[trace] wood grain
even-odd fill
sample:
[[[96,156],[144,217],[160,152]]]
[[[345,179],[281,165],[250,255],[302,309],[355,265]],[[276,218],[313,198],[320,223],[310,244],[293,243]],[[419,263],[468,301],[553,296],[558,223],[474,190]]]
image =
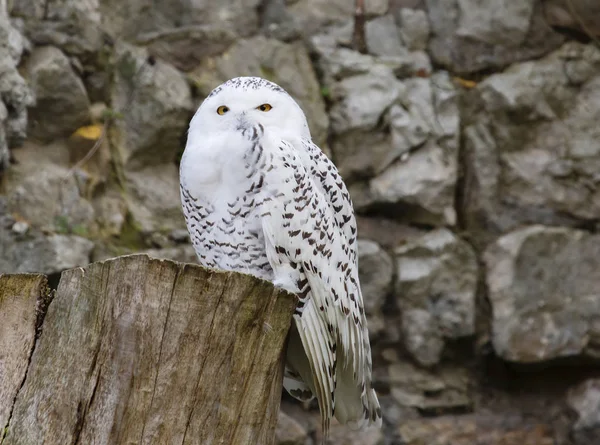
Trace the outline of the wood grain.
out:
[[[14,400],[24,380],[35,341],[37,313],[36,309],[38,301],[42,299],[47,292],[46,279],[43,275],[25,274],[21,275],[0,275],[0,440],[8,423]]]
[[[272,284],[242,274],[211,271],[199,266],[152,259],[145,255],[132,255],[92,264],[86,268],[65,271],[45,319],[42,334],[36,345],[24,385],[17,397],[4,445],[39,444],[222,444],[227,445],[272,444],[280,402],[285,342],[296,300],[293,295],[274,289]]]

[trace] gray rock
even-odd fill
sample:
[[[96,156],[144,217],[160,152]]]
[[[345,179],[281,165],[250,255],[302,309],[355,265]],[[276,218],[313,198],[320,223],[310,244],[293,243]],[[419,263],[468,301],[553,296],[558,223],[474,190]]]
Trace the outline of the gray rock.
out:
[[[543,0],[542,3],[544,10],[546,19],[550,25],[565,28],[569,28],[591,36],[600,36],[600,4],[595,0]]]
[[[350,445],[380,445],[383,443],[384,437],[382,429],[374,426],[367,427],[363,430],[355,431],[351,430],[347,425],[341,425],[337,423],[331,426],[329,433],[328,439],[326,443]],[[321,429],[317,429],[316,443],[320,443],[321,435]]]
[[[463,214],[468,228],[485,241],[525,223],[539,223],[551,225],[581,225],[583,221],[597,220],[600,216],[600,128],[597,124],[600,119],[600,51],[595,46],[569,42],[557,51],[538,61],[518,64],[481,82],[468,96],[464,130],[466,170]]]
[[[390,146],[387,151],[377,150],[370,160],[378,163],[373,169],[379,174],[368,182],[351,186],[351,193],[358,211],[380,206],[399,207],[398,217],[405,222],[454,225],[457,221],[454,206],[454,194],[458,169],[458,145],[459,123],[458,96],[446,73],[438,73],[429,79],[413,78],[404,82],[402,89],[403,93],[387,111],[391,134]],[[334,154],[338,154],[338,146],[334,144]]]
[[[275,445],[307,445],[311,443],[309,436],[305,428],[301,425],[293,418],[288,415],[284,412],[280,410],[278,417],[278,421],[275,432]]]
[[[369,73],[376,66],[383,66],[391,69],[397,77],[410,77],[416,74],[431,73],[431,65],[428,55],[423,51],[407,51],[398,40],[399,49],[394,50],[388,47],[389,43],[382,40],[381,32],[375,26],[371,25],[371,42],[375,46],[374,51],[392,52],[395,55],[386,55],[379,57],[360,53],[347,47],[351,46],[353,30],[353,22],[351,21],[338,26],[329,28],[323,33],[312,36],[309,40],[312,50],[318,57],[317,64],[322,75],[322,81],[329,88],[333,87],[337,81],[349,76]],[[389,17],[383,17],[384,22],[391,26],[389,22]],[[377,25],[379,19],[372,21]]]
[[[522,363],[536,363],[561,357],[584,356],[600,359],[600,354],[596,346],[600,340],[600,263],[600,236],[566,228],[553,228],[536,225],[517,230],[501,237],[486,250],[484,257],[487,269],[487,282],[493,314],[492,327],[492,340],[496,353],[506,360]]]
[[[333,155],[340,172],[348,183],[356,183],[350,188],[357,211],[399,207],[396,212],[403,221],[430,224],[455,224],[454,193],[457,176],[459,120],[458,95],[448,75],[442,72],[429,77],[412,77],[400,82],[399,77],[431,72],[427,56],[421,57],[422,52],[406,52],[406,57],[374,57],[358,53],[342,47],[344,39],[348,38],[349,29],[342,27],[314,37],[311,41],[314,50],[319,56],[319,63],[329,92]],[[391,20],[387,16],[379,20]]]
[[[33,104],[34,100],[31,91],[17,69],[23,51],[27,43],[21,34],[13,25],[6,9],[6,1],[0,5],[0,42],[4,42],[0,46],[0,96],[0,173],[8,167],[9,154],[8,147],[20,145],[25,138],[27,126],[27,107]]]
[[[320,86],[311,63],[307,50],[301,42],[287,44],[274,39],[268,39],[262,36],[258,36],[250,39],[238,41],[222,55],[205,61],[190,75],[202,94],[207,95],[212,89],[230,78],[245,75],[254,75],[263,77],[273,81],[280,85],[297,100],[307,117],[313,139],[322,147],[326,144],[328,124],[328,120]]]
[[[359,237],[366,239],[373,240],[385,249],[390,250],[405,243],[418,238],[424,235],[426,231],[409,225],[401,224],[391,219],[375,216],[369,216],[357,215],[357,221]]]
[[[0,99],[0,178],[2,173],[2,172],[8,168],[10,159],[10,154],[4,127],[8,113],[4,104]]]
[[[404,85],[396,79],[392,68],[381,63],[377,63],[370,57],[348,50],[334,50],[336,61],[330,67],[332,73],[338,70],[348,76],[332,84],[328,91],[331,104],[330,115],[332,132],[334,136],[332,149],[337,166],[346,181],[373,176],[382,170],[390,149],[390,137],[378,128],[387,110],[404,90]],[[343,57],[346,52],[353,57],[347,58]],[[353,59],[358,65],[352,65]]]
[[[590,379],[569,390],[567,397],[568,405],[577,413],[577,419],[572,428],[572,435],[575,445],[594,445],[600,443],[600,379]]]
[[[68,58],[56,47],[47,46],[35,49],[29,57],[25,66],[26,77],[34,92],[36,99],[36,105],[29,110],[29,131],[32,136],[43,141],[50,141],[54,139],[67,136],[81,126],[90,122],[90,103],[83,83],[72,68]]]
[[[124,199],[119,191],[110,190],[94,201],[94,206],[97,220],[99,227],[99,232],[104,236],[117,236],[121,234],[126,222],[127,212],[127,206]]]
[[[471,247],[447,229],[439,229],[395,249],[396,265],[397,269],[396,288],[398,303],[402,316],[402,328],[406,348],[421,365],[430,366],[439,362],[446,342],[475,334],[475,302],[478,272],[476,255]]]
[[[542,8],[537,0],[527,0],[516,2],[509,0],[426,0],[432,32],[432,37],[429,47],[433,59],[438,63],[456,73],[470,73],[488,69],[497,69],[518,61],[539,57],[558,47],[565,39],[554,31],[546,23]]]
[[[121,43],[116,50],[115,75],[110,91],[112,109],[123,117],[114,121],[110,134],[112,143],[119,153],[124,167],[129,170],[137,170],[146,166],[154,166],[174,161],[177,153],[181,150],[181,140],[187,128],[193,109],[190,88],[183,74],[170,65],[159,60],[155,64],[147,63],[148,53],[145,49],[137,48]]]
[[[291,41],[301,37],[302,30],[295,16],[288,11],[286,4],[286,0],[267,0],[263,2],[261,18],[262,26],[261,26],[263,33],[268,37],[272,37],[284,41]]]
[[[13,224],[12,228],[12,232],[16,234],[17,235],[23,235],[29,231],[30,225],[25,221],[18,221]]]
[[[405,8],[400,8],[396,14],[396,18],[399,25],[401,38],[407,48],[412,51],[421,50],[425,50],[427,47],[430,31],[429,20],[425,11],[417,9]]]
[[[365,33],[367,48],[369,53],[378,56],[392,56],[405,57],[408,52],[407,48],[403,44],[393,15],[386,15],[368,21],[365,26]]]
[[[179,191],[179,178],[177,167],[173,164],[163,164],[151,166],[138,170],[125,170],[125,186],[126,194],[125,199],[129,210],[138,229],[143,233],[158,231],[167,233],[175,229],[182,229],[186,227],[182,212]]]
[[[509,408],[510,412],[489,413],[486,409],[470,414],[422,417],[399,422],[397,432],[400,443],[404,445],[474,445],[544,445],[571,444],[571,441],[562,441],[556,437],[556,425],[546,423],[537,418],[531,420],[519,419],[519,415],[514,413],[519,411],[519,406]]]
[[[13,2],[11,14],[23,18],[25,35],[36,45],[51,45],[60,48],[69,54],[88,56],[102,49],[104,35],[101,24],[100,2],[96,0],[20,0]]]
[[[64,233],[69,233],[74,230],[80,233],[90,233],[94,231],[95,221],[95,214],[91,203],[84,198],[81,190],[85,188],[85,179],[69,171],[65,164],[68,157],[68,150],[63,143],[59,142],[49,146],[40,146],[30,143],[15,151],[16,164],[8,170],[5,189],[7,198],[7,204],[9,211],[18,215],[35,228]]]
[[[368,320],[368,326],[371,338],[377,335],[384,329],[384,323],[382,309],[386,298],[391,291],[393,275],[393,262],[390,255],[386,252],[374,241],[358,239],[359,275],[364,304]]]
[[[169,239],[177,243],[190,243],[190,237],[188,232],[187,229],[174,229],[169,235]]]
[[[473,403],[469,390],[469,375],[465,368],[446,366],[436,371],[430,371],[419,368],[409,362],[401,362],[389,365],[387,379],[391,389],[391,393],[394,398],[401,406],[415,408],[426,414],[434,413],[438,415],[446,412],[469,409]]]
[[[87,265],[90,259],[90,255],[94,245],[90,240],[74,235],[63,235],[57,234],[46,236],[38,232],[30,233],[20,236],[11,235],[5,228],[0,227],[0,267],[3,273],[39,273],[50,274],[57,273],[70,268]]]
[[[196,0],[192,2],[179,0],[169,0],[156,3],[149,0],[132,0],[125,2],[118,0],[102,0],[100,6],[103,28],[112,36],[117,36],[137,45],[148,47],[150,53],[184,71],[188,71],[194,68],[204,59],[221,53],[239,37],[245,37],[255,34],[259,27],[258,9],[261,0],[226,0],[216,2],[212,0]]]
[[[290,14],[296,17],[305,36],[310,36],[327,25],[343,23],[353,18],[355,11],[355,2],[346,0],[299,0],[291,2],[288,8]],[[364,2],[366,16],[372,16],[383,15],[387,12],[389,0],[370,0]]]
[[[141,252],[145,253],[152,257],[162,259],[168,259],[184,263],[198,264],[198,259],[192,244],[187,245],[182,245],[173,247],[169,247],[158,249],[152,249]]]
[[[330,113],[332,131],[338,135],[353,130],[374,130],[384,112],[398,99],[400,94],[404,92],[404,87],[396,78],[392,69],[383,65],[374,65],[369,69],[368,73],[345,78],[338,83],[331,87],[331,97],[333,104]]]

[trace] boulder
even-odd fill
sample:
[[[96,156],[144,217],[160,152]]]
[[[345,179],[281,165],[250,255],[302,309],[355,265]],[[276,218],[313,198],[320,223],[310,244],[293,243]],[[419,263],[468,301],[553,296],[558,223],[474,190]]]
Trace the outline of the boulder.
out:
[[[525,422],[514,425],[506,416],[499,416],[471,414],[459,416],[442,416],[404,421],[398,429],[398,434],[403,445],[470,445],[474,444],[481,445],[555,445],[556,443],[552,426],[544,423]]]
[[[430,26],[428,17],[426,12],[420,9],[404,8],[399,8],[394,16],[400,29],[400,36],[404,44],[411,51],[426,50],[430,34]]]
[[[28,230],[24,232],[20,230],[15,230],[17,223],[9,216],[3,216],[0,209],[0,254],[0,270],[4,273],[35,273],[52,274],[62,272],[63,270],[79,266],[84,266],[89,263],[92,250],[94,246],[93,242],[85,238],[74,235],[52,234],[46,235],[36,230]]]
[[[23,22],[25,35],[37,46],[44,46],[48,45],[57,47],[68,54],[86,57],[90,57],[102,48],[105,41],[105,34],[102,29],[100,4],[103,2],[96,0],[21,0],[13,2],[11,15],[22,18]]]
[[[330,429],[328,439],[326,443],[350,445],[380,445],[384,443],[384,436],[381,428],[373,426],[358,431],[354,431],[347,426],[349,425],[341,425],[336,422]],[[315,443],[320,443],[321,435],[321,429],[317,429],[316,434],[317,438]]]
[[[165,0],[157,3],[149,0],[132,0],[125,2],[118,0],[101,0],[100,5],[103,26],[110,35],[119,37],[133,44],[147,47],[150,53],[184,71],[190,71],[204,59],[221,53],[238,38],[255,34],[259,27],[258,11],[261,0],[226,0],[217,2],[212,0],[196,0],[192,2],[179,0]]]
[[[590,37],[596,36],[600,36],[600,4],[595,0],[543,0],[542,2],[547,22],[552,26],[574,30]]]
[[[401,362],[388,365],[387,382],[390,386],[392,396],[400,406],[413,408],[424,414],[439,414],[452,412],[470,410],[473,404],[469,388],[469,375],[465,368],[460,367],[446,366],[436,371],[428,371],[420,368],[408,362]]]
[[[510,0],[426,0],[432,35],[429,46],[431,56],[436,62],[453,72],[466,74],[501,68],[518,61],[540,57],[557,48],[565,39],[554,31],[546,22],[541,4],[536,0],[525,0],[517,2]]]
[[[115,57],[114,75],[110,90],[110,101],[113,113],[117,116],[111,126],[110,137],[113,145],[119,153],[122,166],[127,170],[136,170],[149,166],[155,166],[175,161],[177,153],[181,151],[185,135],[193,109],[190,88],[184,75],[172,66],[159,60],[150,60],[146,49],[138,48],[123,43],[117,46]]]
[[[365,26],[365,34],[368,53],[377,56],[405,56],[408,50],[403,44],[394,16],[390,14],[384,16],[378,17],[368,21]]]
[[[307,445],[311,442],[307,432],[303,426],[294,419],[282,411],[279,411],[277,426],[275,432],[275,445]]]
[[[353,148],[357,152],[364,151],[372,166],[362,164],[363,170],[377,172],[376,176],[370,180],[357,183],[350,188],[357,210],[366,211],[375,208],[387,208],[386,214],[392,214],[401,221],[434,225],[444,224],[453,226],[456,222],[456,212],[454,206],[455,187],[458,174],[458,145],[459,123],[458,96],[446,73],[437,73],[431,78],[415,78],[404,81],[399,98],[384,112],[390,128],[389,144],[387,150],[381,149],[375,151],[374,155],[364,146]],[[351,163],[357,170],[362,166],[356,162],[357,157],[351,157]],[[339,145],[334,142],[334,153],[338,160]],[[344,160],[340,168],[344,171]],[[396,90],[391,89],[392,96]]]
[[[571,409],[575,412],[577,417],[571,432],[575,445],[594,445],[600,443],[600,379],[589,379],[570,389],[567,396],[567,402]]]
[[[8,167],[10,155],[9,147],[18,146],[25,140],[27,125],[27,107],[34,103],[34,99],[29,87],[17,69],[22,54],[28,43],[11,21],[6,10],[6,1],[0,5],[0,42],[4,42],[0,47],[0,98],[0,175]]]
[[[386,298],[389,294],[392,287],[393,271],[393,262],[391,256],[376,243],[370,240],[358,239],[358,253],[359,275],[365,310],[367,315],[369,332],[371,337],[377,336],[383,329],[385,324],[382,311]]]
[[[59,138],[68,136],[78,128],[91,122],[90,103],[83,83],[72,67],[68,58],[60,49],[50,46],[36,48],[32,53],[25,64],[25,75],[36,97],[36,105],[29,110],[29,134],[40,141],[47,142]]]
[[[560,358],[588,357],[598,359],[600,355],[597,345],[600,339],[600,235],[564,228],[535,225],[513,231],[499,238],[489,246],[484,255],[487,271],[486,278],[493,315],[492,326],[492,343],[497,354],[505,360],[521,363],[535,363]]]
[[[346,0],[298,0],[290,3],[288,7],[290,14],[294,16],[298,22],[305,36],[310,36],[327,25],[342,23],[352,19],[355,12],[355,2]],[[370,0],[364,2],[365,14],[367,17],[381,15],[387,13],[389,0]]]
[[[80,171],[71,171],[68,166],[69,150],[62,140],[49,145],[41,145],[29,142],[14,152],[15,164],[7,171],[5,189],[8,211],[26,221],[35,228],[66,234],[73,233],[89,235],[95,231],[95,213],[92,205],[86,198],[85,190],[89,188],[90,177]]]
[[[570,42],[543,59],[514,65],[504,72],[492,75],[475,87],[466,98],[467,107],[464,112],[465,176],[463,195],[463,214],[467,227],[484,243],[523,224],[532,223],[551,225],[581,226],[600,219],[600,128],[597,124],[600,119],[600,51],[596,46]]]
[[[432,366],[439,362],[447,341],[463,338],[475,334],[475,303],[478,275],[477,259],[475,253],[469,244],[459,238],[447,229],[438,229],[395,249],[396,270],[396,287],[395,291],[401,312],[402,328],[405,346],[418,363],[425,366]]]
[[[167,233],[175,229],[182,229],[186,227],[181,207],[178,170],[175,163],[151,166],[137,170],[125,172],[125,187],[126,191],[125,200],[137,229],[145,235],[156,231]]]
[[[199,262],[193,246],[190,244],[147,250],[140,253],[145,253],[152,257],[162,259],[168,259],[184,263],[190,263],[195,264]],[[280,416],[280,423],[283,423],[287,427],[291,424],[285,420],[281,420]]]

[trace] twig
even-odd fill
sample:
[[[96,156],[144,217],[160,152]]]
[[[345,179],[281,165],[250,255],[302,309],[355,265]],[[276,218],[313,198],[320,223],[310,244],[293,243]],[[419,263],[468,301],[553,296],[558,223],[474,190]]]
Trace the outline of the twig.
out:
[[[85,156],[74,164],[62,178],[58,191],[59,196],[56,204],[59,209],[55,209],[54,214],[54,218],[59,216],[65,211],[62,209],[63,201],[63,187],[67,180],[79,169],[92,158],[104,142],[107,136],[108,129],[112,122],[113,118],[111,117],[105,119],[100,136]],[[129,110],[133,101],[133,95],[135,91],[134,83],[130,92],[129,92],[125,108],[122,113],[127,113]],[[132,79],[137,79],[146,67],[154,64],[146,60],[140,65]]]
[[[365,13],[364,0],[356,0],[355,16],[354,16],[353,45],[354,49],[359,52],[365,54],[368,52],[367,48],[365,32]]]

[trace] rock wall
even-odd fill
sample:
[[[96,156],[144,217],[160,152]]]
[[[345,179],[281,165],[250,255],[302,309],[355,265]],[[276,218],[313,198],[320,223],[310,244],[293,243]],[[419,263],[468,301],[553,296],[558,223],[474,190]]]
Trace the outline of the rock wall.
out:
[[[95,260],[137,251],[194,263],[179,204],[177,167],[190,117],[205,95],[223,80],[238,75],[260,75],[283,85],[300,103],[308,117],[314,139],[332,156],[348,184],[359,216],[360,270],[373,345],[376,384],[384,410],[384,429],[359,433],[333,426],[331,444],[418,444],[591,445],[600,443],[600,11],[595,0],[365,0],[365,51],[356,51],[353,42],[354,0],[228,0],[224,1],[0,0],[0,272],[58,272]],[[285,396],[278,434],[280,444],[310,445],[319,441],[315,406],[302,407]]]

